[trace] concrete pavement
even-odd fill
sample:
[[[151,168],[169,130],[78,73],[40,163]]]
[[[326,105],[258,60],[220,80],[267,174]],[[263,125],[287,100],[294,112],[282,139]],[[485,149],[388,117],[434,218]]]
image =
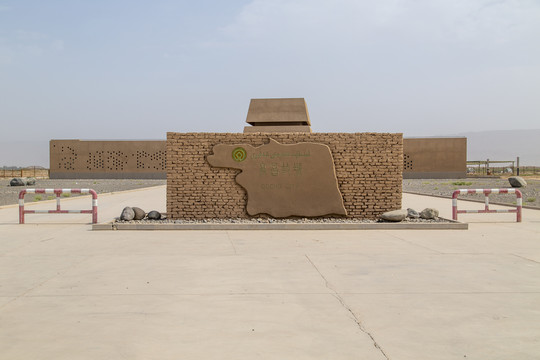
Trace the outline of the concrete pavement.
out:
[[[18,225],[17,206],[0,208],[0,359],[320,359],[539,359],[540,350],[540,211],[524,209],[523,223],[515,223],[515,214],[460,214],[460,221],[471,222],[468,230],[276,231],[90,231],[90,215],[27,215],[27,225]],[[117,217],[124,206],[138,206],[146,210],[165,210],[165,186],[98,197],[100,222]],[[445,217],[450,217],[451,200],[404,194],[404,207],[437,207]],[[90,198],[62,200],[63,208],[90,208]],[[460,208],[481,208],[483,204],[460,202]],[[54,208],[54,203],[32,205],[44,208]]]

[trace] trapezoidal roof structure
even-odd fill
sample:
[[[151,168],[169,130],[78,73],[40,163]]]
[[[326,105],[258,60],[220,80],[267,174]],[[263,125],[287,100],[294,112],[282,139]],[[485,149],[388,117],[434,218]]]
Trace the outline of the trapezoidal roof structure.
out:
[[[276,99],[251,99],[246,121],[250,126],[244,127],[244,133],[261,132],[311,132],[309,116],[306,103],[304,98],[278,98]]]

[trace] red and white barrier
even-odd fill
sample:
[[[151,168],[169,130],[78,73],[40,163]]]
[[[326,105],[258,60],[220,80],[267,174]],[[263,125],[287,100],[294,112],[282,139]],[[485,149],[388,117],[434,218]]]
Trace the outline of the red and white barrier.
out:
[[[25,189],[20,191],[19,196],[19,224],[25,224],[25,214],[38,214],[42,213],[51,214],[80,213],[87,214],[92,214],[92,223],[96,224],[98,220],[97,211],[97,193],[92,189]],[[40,194],[56,194],[56,210],[24,210],[24,196],[29,193]],[[60,203],[60,197],[62,193],[77,194],[92,194],[92,210],[61,210]]]
[[[516,221],[521,223],[522,215],[522,194],[519,189],[509,188],[507,189],[464,189],[454,190],[452,197],[452,216],[453,220],[457,220],[458,214],[461,213],[516,213]],[[458,210],[457,205],[457,199],[459,195],[466,195],[469,194],[485,194],[485,206],[484,210]],[[516,202],[516,209],[489,210],[489,194],[515,194],[517,199]]]

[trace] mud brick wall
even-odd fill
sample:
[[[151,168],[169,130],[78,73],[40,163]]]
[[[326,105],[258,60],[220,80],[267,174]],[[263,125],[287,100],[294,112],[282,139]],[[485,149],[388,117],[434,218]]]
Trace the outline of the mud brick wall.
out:
[[[213,146],[219,144],[249,144],[256,146],[268,143],[270,137],[283,144],[292,144],[300,142],[310,142],[326,144],[330,147],[334,159],[336,174],[348,217],[374,219],[383,212],[401,208],[403,156],[403,141],[402,134],[396,133],[271,133],[167,133],[167,211],[170,219],[192,219],[249,218],[245,210],[247,199],[246,191],[235,182],[235,176],[241,171],[234,169],[212,168],[206,160],[206,156],[212,153]]]

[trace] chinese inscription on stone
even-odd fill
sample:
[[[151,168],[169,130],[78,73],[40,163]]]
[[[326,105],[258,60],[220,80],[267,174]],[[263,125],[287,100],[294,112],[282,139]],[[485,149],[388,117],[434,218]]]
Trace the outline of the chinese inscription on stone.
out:
[[[267,214],[279,218],[293,216],[306,216],[310,217],[334,214],[339,215],[347,215],[338,186],[332,155],[329,147],[323,144],[313,143],[281,144],[271,138],[269,143],[256,147],[246,144],[232,145],[220,144],[213,147],[213,155],[209,155],[207,159],[211,166],[218,167],[240,169],[242,172],[236,176],[236,180],[247,192],[247,211],[248,215]]]

